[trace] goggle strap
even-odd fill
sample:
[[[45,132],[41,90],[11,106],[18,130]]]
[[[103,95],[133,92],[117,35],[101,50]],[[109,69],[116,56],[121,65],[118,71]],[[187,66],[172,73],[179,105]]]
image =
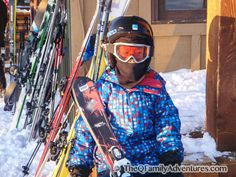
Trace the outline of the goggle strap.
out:
[[[150,48],[149,55],[151,58],[154,54],[154,47],[152,46]]]
[[[114,53],[114,45],[109,43],[105,44],[103,44],[105,51],[109,53]]]

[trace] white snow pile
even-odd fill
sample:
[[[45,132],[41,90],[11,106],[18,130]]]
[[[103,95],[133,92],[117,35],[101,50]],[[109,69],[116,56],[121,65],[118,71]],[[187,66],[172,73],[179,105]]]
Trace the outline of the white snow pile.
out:
[[[181,127],[181,133],[184,134],[196,130],[204,130],[205,110],[205,87],[206,83],[205,78],[205,70],[191,72],[191,70],[186,69],[182,69],[173,72],[165,73],[160,73],[162,77],[166,80],[166,86],[167,90],[171,97],[174,103],[179,110],[179,113],[182,124]]]
[[[205,134],[204,132],[203,138],[195,138],[195,139],[187,137],[188,136],[183,136],[182,140],[184,147],[185,153],[191,154],[202,153],[197,156],[199,157],[192,158],[194,159],[188,158],[189,161],[194,161],[195,159],[199,159],[204,158],[203,155],[207,156],[212,160],[210,161],[216,162],[214,158],[215,157],[217,157],[223,155],[222,152],[217,151],[216,148],[215,140],[206,132]]]
[[[203,138],[193,139],[188,137],[188,133],[192,131],[199,130],[201,131],[204,130],[205,108],[205,70],[191,72],[191,70],[186,69],[183,69],[172,72],[166,73],[161,73],[161,74],[167,82],[166,85],[168,91],[175,105],[178,107],[181,121],[182,121],[182,125],[181,132],[184,136],[182,138],[185,150],[185,153],[196,153],[201,152],[208,156],[212,159],[216,156],[220,156],[220,152],[216,151],[216,145],[214,139],[207,133],[204,134]],[[3,99],[1,97],[0,102],[0,176],[15,177],[23,176],[22,172],[22,166],[26,165],[36,145],[36,142],[32,142],[28,143],[28,138],[29,130],[20,130],[14,129],[10,130],[11,123],[12,113],[3,111],[4,103]],[[37,155],[30,169],[30,177],[33,176],[35,170],[42,151],[42,146],[40,151]],[[53,167],[48,165],[47,171],[53,172]]]

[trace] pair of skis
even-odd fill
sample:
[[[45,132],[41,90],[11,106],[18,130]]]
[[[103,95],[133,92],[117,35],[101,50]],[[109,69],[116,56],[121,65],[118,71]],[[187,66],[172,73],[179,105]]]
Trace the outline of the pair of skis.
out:
[[[103,8],[106,9],[106,12],[102,12],[104,21],[99,21],[99,25],[103,25],[100,22],[103,22],[108,19],[107,16],[109,11],[112,4],[111,0],[103,0],[99,1],[99,0],[97,2],[97,7],[93,18],[90,26],[84,40],[82,45],[81,50],[74,66],[73,67],[72,71],[68,80],[64,94],[60,102],[52,119],[52,124],[50,128],[50,131],[47,137],[45,146],[38,165],[36,172],[35,177],[38,177],[41,173],[44,165],[49,158],[50,156],[50,147],[55,141],[62,127],[61,124],[62,120],[68,104],[70,100],[72,88],[72,85],[74,81],[77,77],[80,68],[83,62],[83,56],[85,49],[86,48],[88,44],[88,40],[92,34],[92,32],[95,26],[95,22],[98,15],[102,10]],[[115,154],[108,163],[110,167],[111,167],[114,161],[112,160],[118,160],[120,157],[119,152],[122,152],[117,144],[113,144],[115,145],[111,147],[109,147],[111,153],[109,154]],[[119,5],[123,3],[123,7],[127,8],[129,3],[129,1],[113,1]],[[98,63],[101,61],[102,55],[99,54],[94,60]],[[100,76],[96,76],[96,74],[90,74],[90,77],[98,78]],[[121,15],[126,11],[122,9],[121,13],[115,16],[119,16]],[[59,171],[59,173],[54,173],[56,177],[57,176],[61,176]],[[64,159],[62,163],[62,165],[64,165],[66,160]],[[67,155],[69,151],[69,147],[66,152]],[[106,7],[107,8],[102,7],[103,3]],[[99,47],[100,49],[98,50],[103,50]],[[99,75],[102,72],[100,71]],[[107,159],[109,159],[108,157],[107,155]],[[103,33],[101,36],[104,35]],[[105,67],[105,65],[102,66]],[[72,129],[71,132],[73,131]],[[69,133],[72,134],[74,133]]]
[[[50,157],[50,147],[53,142],[55,142],[55,140],[58,136],[58,133],[61,127],[61,123],[68,104],[70,100],[71,95],[70,95],[72,83],[73,81],[76,77],[78,75],[79,69],[83,62],[83,55],[88,44],[90,36],[91,36],[94,28],[95,27],[96,19],[98,12],[98,5],[96,9],[96,10],[86,35],[82,45],[81,50],[78,57],[77,56],[76,64],[74,65],[66,86],[63,97],[62,97],[54,115],[50,126],[50,131],[47,136],[46,142],[40,159],[36,170],[35,177],[39,177],[45,164]]]
[[[130,163],[124,156],[124,154],[120,148],[119,143],[118,144],[116,138],[114,135],[111,128],[98,93],[94,87],[92,80],[83,77],[78,80],[75,80],[72,88],[73,92],[73,97],[76,103],[79,108],[81,114],[90,129],[92,135],[101,152],[102,152],[113,175],[114,176],[131,176],[123,171],[113,171],[114,167],[118,167],[122,170],[122,165],[126,165]],[[68,158],[70,149],[73,141],[73,137],[75,133],[74,130],[75,123],[77,119],[75,119],[70,130],[67,141],[69,142],[67,147],[63,149],[62,155],[52,177],[67,176],[69,172],[66,169],[66,159]],[[93,54],[97,56],[93,58],[94,62],[97,67],[94,67],[93,63],[90,68],[90,72],[89,74],[90,78],[98,78],[102,72],[104,68],[100,67],[100,63],[105,62],[104,55],[101,59],[102,53],[100,46],[97,53]],[[111,20],[116,17],[124,14],[128,7],[130,1],[112,1],[112,5],[109,20]],[[82,97],[84,97],[91,100],[94,110],[86,110],[86,106],[90,105],[89,101],[86,103],[81,100],[86,100]],[[99,34],[95,37],[101,36],[99,42],[103,41],[106,30],[104,30],[101,35]],[[88,95],[83,93],[81,90],[88,92]],[[109,8],[104,12],[108,14]],[[93,71],[93,67],[94,68],[98,69],[95,71]],[[94,51],[96,52],[96,42]],[[93,115],[93,111],[98,113]],[[106,24],[103,21],[102,24]],[[91,67],[92,69],[93,72],[91,72]],[[109,4],[110,2],[106,2]],[[99,53],[98,55],[95,54]]]
[[[57,79],[58,75],[58,71],[60,66],[63,54],[63,41],[66,22],[66,16],[63,1],[59,0],[57,5],[54,0],[49,0],[47,5],[47,9],[44,15],[43,21],[39,33],[39,38],[36,51],[33,54],[30,60],[31,66],[28,77],[26,80],[26,84],[23,86],[12,123],[12,127],[19,127],[19,123],[22,116],[23,108],[27,107],[27,111],[25,120],[23,125],[21,124],[24,129],[30,124],[31,128],[31,133],[30,140],[36,136],[36,129],[37,131],[43,122],[44,125],[48,117],[52,117],[52,112],[54,111],[54,107],[56,88]],[[55,23],[56,19],[61,20]],[[37,17],[37,13],[35,17]]]
[[[44,38],[42,34],[38,34],[38,29],[34,28],[31,29],[31,33],[29,36],[22,54],[21,58],[19,58],[19,62],[20,64],[16,67],[15,65],[16,74],[15,72],[14,78],[14,82],[13,80],[6,91],[5,98],[4,97],[5,101],[6,107],[5,105],[6,110],[10,111],[16,104],[19,98],[19,96],[21,92],[21,88],[23,88],[26,86],[26,82],[28,82],[29,78],[33,79],[33,73],[30,72],[31,68],[36,67],[34,66],[38,63],[34,63],[33,56],[38,44],[40,40],[44,41]],[[41,23],[42,18],[35,18],[34,25],[35,21],[36,23]],[[44,11],[42,12],[43,14],[46,9],[46,7],[44,7],[39,10]],[[19,95],[14,94],[18,91],[19,91]],[[40,22],[36,22],[37,21],[41,21]],[[44,3],[45,0],[43,0]]]
[[[14,42],[16,30],[15,27],[15,25],[16,21],[15,23],[16,18],[15,20],[16,9],[16,5],[17,1],[15,0],[16,1],[12,0],[9,0],[9,35],[10,57],[10,65],[11,65],[14,63],[15,59],[15,50],[14,46],[15,48]]]
[[[93,127],[93,128],[90,128],[91,133],[97,144],[104,156],[107,161],[107,163],[111,170],[114,176],[131,176],[123,171],[113,171],[114,167],[118,167],[122,170],[122,165],[126,165],[130,162],[124,157],[124,154],[120,148],[114,135],[111,128],[106,116],[102,103],[96,90],[93,86],[93,84],[91,80],[87,78],[81,78],[78,80],[74,81],[73,88],[72,87],[73,93],[73,97],[78,106],[80,107],[80,112],[87,123],[88,127]],[[75,123],[77,119],[75,119],[72,125],[71,130],[69,133],[67,141],[69,142],[67,147],[63,149],[62,155],[56,168],[53,174],[53,177],[62,177],[67,176],[69,172],[66,168],[66,160],[69,156],[69,153],[72,145],[73,140],[72,140],[75,133],[74,129]],[[79,100],[83,100],[82,97],[84,96],[88,98],[88,96],[83,94],[83,93],[78,91],[81,85],[83,89],[87,82],[91,87],[87,89],[90,90],[93,95],[89,98],[97,100],[97,102],[91,101],[95,104],[94,106],[102,109],[96,110],[99,113],[94,115],[95,114],[85,116],[86,112],[82,113],[85,110],[86,104],[82,104],[79,106]],[[106,63],[104,56],[101,50],[101,46],[99,44],[98,51],[94,56],[98,56],[93,58],[96,67],[92,64],[90,68],[89,77],[95,79],[99,77],[103,71],[103,63]],[[130,1],[119,0],[115,1],[113,0],[111,5],[111,9],[109,15],[109,21],[118,16],[123,15],[126,11],[129,5]],[[96,35],[101,37],[99,41],[103,43],[104,36],[106,32],[105,28],[102,35]],[[98,125],[103,125],[102,127],[96,126],[94,127],[94,122],[98,121]],[[96,53],[96,44],[94,50]],[[109,8],[106,10],[109,11]],[[93,122],[93,118],[95,119]],[[102,123],[100,124],[99,121]]]
[[[64,7],[64,1],[58,0],[56,2],[55,9],[53,13],[51,27],[48,32],[49,37],[48,42],[42,64],[40,65],[39,70],[39,74],[38,74],[34,84],[35,88],[31,96],[30,103],[33,103],[32,108],[33,106],[32,115],[28,116],[30,122],[32,121],[31,127],[31,131],[30,140],[36,138],[37,130],[42,126],[47,124],[50,120],[52,115],[49,115],[50,111],[54,112],[54,103],[56,91],[57,75],[62,58],[63,54],[63,43],[64,33],[66,21],[66,13]],[[60,20],[56,25],[57,19]]]
[[[9,41],[10,51],[9,55],[10,61],[10,66],[11,66],[17,62],[17,51],[16,47],[17,43],[16,39],[17,27],[17,18],[16,20],[17,7],[18,1],[16,0],[9,0],[9,32]],[[13,76],[11,76],[11,81],[13,81]]]

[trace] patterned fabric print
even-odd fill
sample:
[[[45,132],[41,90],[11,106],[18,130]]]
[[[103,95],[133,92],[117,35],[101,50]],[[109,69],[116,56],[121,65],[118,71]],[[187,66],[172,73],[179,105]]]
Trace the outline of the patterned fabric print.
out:
[[[168,93],[167,93],[165,88],[163,88],[161,95],[163,95],[163,97],[157,102],[156,103],[155,109],[157,117],[155,125],[155,133],[157,136],[157,140],[159,148],[158,150],[158,154],[161,155],[169,151],[179,150],[180,152],[180,156],[179,158],[183,160],[183,148],[181,140],[181,136],[180,131],[181,123],[178,117],[178,111],[174,105]]]
[[[105,172],[103,171],[109,170],[109,168],[107,164],[106,163],[105,159],[102,154],[100,150],[96,149],[96,151],[94,153],[94,157],[95,157],[94,161],[95,161],[97,167],[98,173]]]
[[[79,117],[76,123],[75,129],[76,131],[76,135],[73,148],[71,149],[70,153],[69,162],[68,166],[72,168],[79,165],[84,165],[90,168],[91,168],[94,166],[93,159],[93,150],[95,146],[95,143],[89,131],[89,130],[83,120],[82,117]]]
[[[112,126],[115,134],[119,142],[126,153],[126,157],[135,165],[140,164],[145,164],[156,165],[159,163],[158,156],[166,152],[178,149],[181,153],[179,158],[183,160],[183,148],[180,133],[180,121],[178,115],[178,111],[174,105],[165,88],[165,82],[160,75],[151,70],[150,69],[150,74],[152,73],[155,80],[154,81],[160,82],[155,86],[151,83],[152,87],[143,85],[139,85],[131,89],[126,89],[120,86],[113,70],[106,72],[97,83],[97,87],[100,93],[105,105],[107,108],[107,112],[111,119],[110,120]],[[171,127],[171,131],[166,131],[166,127]],[[164,141],[160,142],[159,137],[164,138]]]
[[[171,99],[167,93],[164,85],[165,81],[158,74],[151,70],[154,78],[151,82],[151,87],[146,85],[141,84],[131,89],[126,89],[120,86],[113,70],[107,70],[96,84],[96,86],[106,107],[106,111],[110,119],[110,123],[119,142],[126,154],[126,158],[130,160],[133,165],[143,164],[158,165],[159,161],[158,156],[166,152],[174,150],[180,150],[179,159],[183,159],[183,147],[181,142],[180,129],[180,121],[178,116],[178,112]],[[92,149],[95,143],[91,141],[92,138],[87,129],[77,126],[77,137],[75,149],[76,153],[73,150],[71,154],[70,162],[74,161],[73,165],[86,164],[91,167],[92,161]],[[99,173],[100,172],[108,168],[104,162],[104,159],[97,163]],[[83,120],[78,120],[82,126],[85,126]],[[84,151],[88,155],[84,156]],[[100,154],[98,158],[102,158]]]

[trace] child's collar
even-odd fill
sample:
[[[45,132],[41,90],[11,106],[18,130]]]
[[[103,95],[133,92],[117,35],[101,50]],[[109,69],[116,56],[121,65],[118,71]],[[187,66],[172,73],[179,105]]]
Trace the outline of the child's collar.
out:
[[[134,88],[140,86],[146,86],[154,88],[162,88],[162,82],[158,79],[156,77],[158,74],[151,69],[149,69],[143,80],[137,84]],[[104,80],[106,80],[113,83],[120,85],[117,76],[116,78],[115,70],[113,69],[109,69],[105,71],[106,73],[106,74],[102,76]]]

